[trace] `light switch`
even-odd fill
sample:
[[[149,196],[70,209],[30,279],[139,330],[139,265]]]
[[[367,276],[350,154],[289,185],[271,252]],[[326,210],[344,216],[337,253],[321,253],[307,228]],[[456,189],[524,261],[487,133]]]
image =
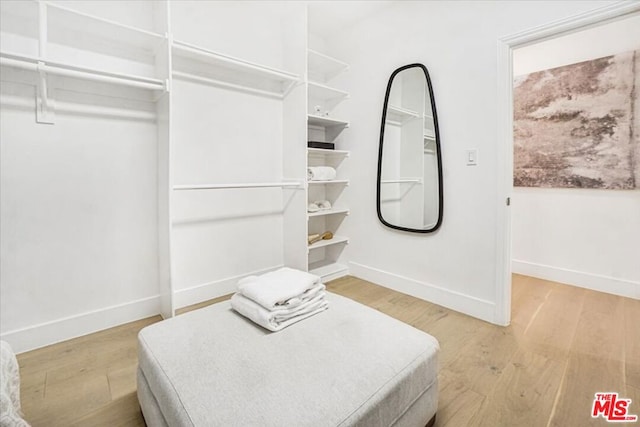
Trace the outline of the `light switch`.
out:
[[[469,166],[474,166],[478,164],[478,150],[476,149],[468,149],[470,150],[466,150],[466,164]]]

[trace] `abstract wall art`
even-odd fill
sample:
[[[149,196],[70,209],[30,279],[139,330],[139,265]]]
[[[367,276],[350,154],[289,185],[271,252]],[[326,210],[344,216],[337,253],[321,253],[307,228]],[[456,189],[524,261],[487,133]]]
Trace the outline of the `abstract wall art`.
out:
[[[640,49],[519,76],[514,79],[514,186],[526,187],[625,189],[640,189]]]

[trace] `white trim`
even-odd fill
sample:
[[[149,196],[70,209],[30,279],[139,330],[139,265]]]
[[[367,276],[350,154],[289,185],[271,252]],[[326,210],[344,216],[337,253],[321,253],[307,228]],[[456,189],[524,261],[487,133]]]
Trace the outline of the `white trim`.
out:
[[[272,267],[252,272],[205,283],[187,288],[175,290],[173,299],[174,301],[174,308],[177,309],[202,302],[232,293],[236,292],[238,280],[251,275],[260,275],[277,269],[283,267],[282,265]]]
[[[512,260],[512,266],[513,272],[516,273],[580,287],[630,298],[640,299],[640,281],[635,281],[568,269],[552,266],[519,260]]]
[[[500,169],[497,181],[496,216],[496,297],[496,323],[508,325],[510,321],[511,283],[511,214],[505,203],[507,197],[510,197],[513,189],[513,174],[512,101],[512,53],[513,49],[554,37],[564,33],[574,32],[586,27],[608,21],[622,18],[627,15],[640,11],[640,2],[624,1],[610,4],[606,6],[500,38],[497,45],[498,74],[498,85],[497,101],[498,117],[497,164],[505,167]]]
[[[158,315],[160,310],[160,299],[158,295],[70,316],[7,332],[1,334],[0,339],[8,341],[16,353],[20,353],[71,339],[134,321]]]
[[[495,324],[495,304],[489,301],[467,295],[430,284],[353,262],[349,262],[349,271],[350,275],[372,282],[377,284],[448,308]]]

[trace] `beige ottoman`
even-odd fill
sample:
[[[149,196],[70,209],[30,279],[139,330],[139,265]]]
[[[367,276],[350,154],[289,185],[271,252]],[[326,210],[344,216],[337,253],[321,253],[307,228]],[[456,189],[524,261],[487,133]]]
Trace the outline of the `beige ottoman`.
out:
[[[437,405],[437,355],[439,347],[435,338],[384,314],[346,298],[328,293],[329,309],[276,333],[269,332],[235,313],[228,302],[220,303],[146,327],[139,333],[138,397],[148,426],[311,426],[424,426],[434,422]]]

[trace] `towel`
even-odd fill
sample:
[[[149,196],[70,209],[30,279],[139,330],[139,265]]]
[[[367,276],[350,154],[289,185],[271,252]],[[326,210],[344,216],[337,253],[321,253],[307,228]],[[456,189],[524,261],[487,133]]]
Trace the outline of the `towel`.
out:
[[[244,296],[254,301],[266,309],[271,310],[279,308],[293,308],[312,298],[319,292],[324,290],[325,288],[321,281],[320,277],[309,273],[285,267],[278,270],[264,274],[260,276],[249,276],[239,281],[238,286],[239,292]]]
[[[325,166],[317,166],[315,167],[307,167],[308,171],[307,176],[308,181],[325,181],[334,180],[336,177],[336,171],[333,167]]]
[[[307,318],[328,309],[328,301],[326,301],[324,292],[320,292],[313,298],[305,303],[294,308],[284,308],[273,310],[267,310],[264,307],[239,293],[235,293],[231,299],[231,307],[240,314],[262,327],[271,331],[276,332]]]

